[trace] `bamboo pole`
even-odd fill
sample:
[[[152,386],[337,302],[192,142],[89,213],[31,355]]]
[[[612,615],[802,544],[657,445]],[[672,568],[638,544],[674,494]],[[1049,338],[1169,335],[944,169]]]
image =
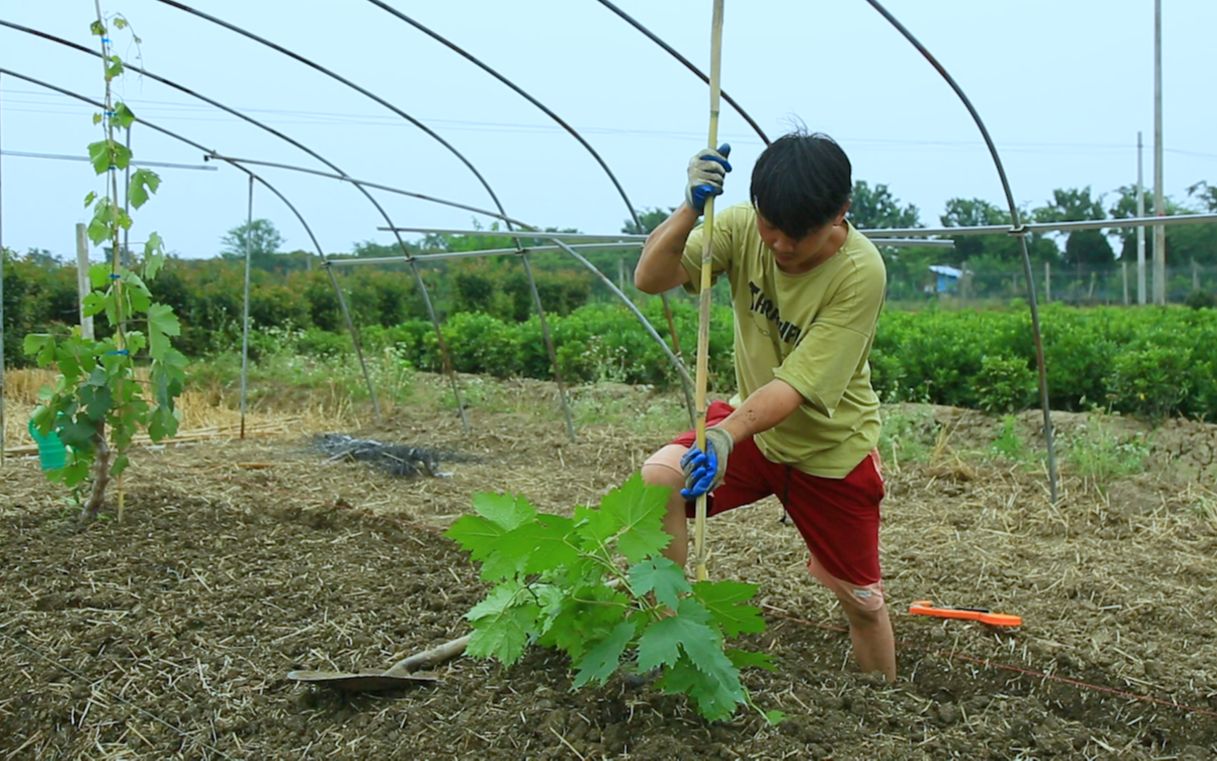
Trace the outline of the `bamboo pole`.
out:
[[[705,452],[706,404],[708,377],[708,353],[711,298],[711,271],[713,244],[715,198],[711,196],[705,203],[704,216],[703,247],[700,273],[698,342],[695,380],[696,442],[698,448]],[[708,136],[708,147],[713,150],[717,147],[720,93],[721,45],[724,0],[714,0],[711,32],[710,105]],[[705,527],[707,514],[707,496],[703,494],[697,498],[695,505],[694,550],[696,577],[699,581],[708,579]]]
[[[242,243],[244,256],[242,326],[239,412],[240,416],[240,440],[245,438],[248,392],[248,373],[251,284],[251,250],[250,241],[252,230],[252,216],[254,185],[253,175],[249,175],[248,180],[247,211],[247,221]]]

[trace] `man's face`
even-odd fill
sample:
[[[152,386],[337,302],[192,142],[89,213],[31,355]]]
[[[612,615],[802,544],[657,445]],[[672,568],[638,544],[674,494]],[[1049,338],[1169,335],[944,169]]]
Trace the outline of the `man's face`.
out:
[[[844,209],[837,217],[821,226],[810,231],[802,238],[794,239],[773,226],[758,212],[756,219],[758,232],[765,244],[773,254],[777,268],[789,274],[799,274],[810,270],[837,250],[845,212]]]

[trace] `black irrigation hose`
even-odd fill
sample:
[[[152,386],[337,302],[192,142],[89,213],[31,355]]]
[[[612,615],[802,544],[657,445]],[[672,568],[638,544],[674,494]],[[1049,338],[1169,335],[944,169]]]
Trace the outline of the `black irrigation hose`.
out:
[[[601,4],[625,21],[669,54],[705,83],[709,84],[709,77],[694,64],[654,33],[616,5],[608,0],[597,0]],[[720,91],[720,97],[734,108],[739,115],[749,124],[768,147],[770,140],[753,118],[746,112],[742,106],[724,91]]]
[[[314,245],[320,259],[324,262],[328,261],[314,233],[301,213],[276,187],[244,166],[237,160],[221,158],[225,162],[259,182],[281,200],[297,219]],[[348,306],[331,268],[327,266],[326,271],[335,290],[348,330],[352,332],[353,341],[363,372],[365,380],[375,402],[375,391],[370,379],[359,342],[358,334],[350,317]],[[8,69],[0,68],[0,74],[5,74],[79,100],[99,108],[104,108],[104,104],[78,93]],[[136,115],[136,121],[154,130],[197,149],[205,154],[213,154],[212,150],[185,137],[140,117]]]
[[[1012,226],[1009,233],[1016,236],[1019,240],[1028,292],[1028,302],[1030,310],[1039,381],[1049,475],[1051,498],[1053,503],[1057,503],[1058,491],[1057,463],[1055,457],[1053,428],[1050,414],[1046,367],[1032,267],[1026,241],[1027,230],[1021,223],[1017,206],[1000,156],[982,119],[970,100],[956,81],[922,43],[877,0],[866,0],[870,5],[904,36],[943,78],[960,99],[977,126],[987,146],[998,173],[1009,208]]]
[[[621,197],[637,229],[641,230],[641,220],[623,187],[607,163],[588,141],[574,128],[551,109],[511,80],[492,67],[447,38],[423,24],[397,10],[381,0],[367,0],[372,4],[408,24],[472,63],[536,107],[580,143],[600,166]],[[669,300],[665,292],[661,297],[674,349],[678,356],[682,353]],[[682,373],[682,384],[691,413],[693,406],[689,388]]]

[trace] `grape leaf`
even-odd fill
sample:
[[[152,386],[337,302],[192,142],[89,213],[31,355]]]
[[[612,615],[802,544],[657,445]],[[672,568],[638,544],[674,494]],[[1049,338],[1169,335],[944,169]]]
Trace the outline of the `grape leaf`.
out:
[[[777,667],[770,654],[733,648],[727,648],[726,654],[736,668],[741,670],[745,668],[759,668],[768,671],[775,671]]]
[[[606,495],[600,505],[600,520],[616,524],[617,550],[631,563],[636,563],[647,557],[658,553],[671,542],[671,537],[662,529],[663,519],[666,514],[668,490],[645,485],[642,481],[640,473],[635,473],[626,483]],[[596,534],[603,532],[603,524],[597,524]]]
[[[165,262],[165,248],[164,241],[158,233],[152,232],[148,235],[145,245],[144,255],[145,261],[144,268],[145,279],[150,280],[156,277]]]
[[[640,596],[654,591],[656,600],[674,610],[678,607],[679,595],[690,592],[691,588],[681,567],[666,557],[660,556],[654,558],[650,558],[634,565],[629,572],[630,585],[634,593]]]
[[[693,594],[709,613],[717,626],[726,636],[734,636],[743,633],[758,633],[765,630],[765,622],[759,609],[743,603],[751,599],[757,591],[756,585],[730,581],[701,581],[695,583],[692,588]]]
[[[105,140],[91,143],[87,147],[90,161],[96,173],[101,174],[107,171],[112,162],[112,155],[109,142]]]
[[[151,170],[141,167],[132,173],[129,184],[129,199],[132,206],[137,209],[146,203],[150,196],[158,190],[161,181],[159,176]]]
[[[501,552],[524,558],[520,569],[527,573],[538,573],[555,569],[573,562],[579,557],[578,549],[570,542],[575,527],[571,519],[556,515],[538,514],[535,519],[516,528],[504,535],[498,545]]]
[[[578,688],[592,681],[603,685],[617,669],[622,654],[636,632],[632,623],[623,620],[611,629],[608,635],[590,647],[576,665],[579,669],[573,683],[573,687]]]
[[[106,305],[105,298],[101,293],[94,291],[90,291],[84,298],[82,302],[85,316],[89,317],[97,315],[104,311]]]
[[[507,494],[479,493],[474,495],[473,500],[474,509],[480,515],[500,526],[506,531],[514,529],[533,519],[537,515],[536,511],[524,497]]]
[[[582,657],[590,643],[605,636],[621,619],[628,606],[628,598],[620,592],[602,583],[588,586],[567,588],[561,606],[545,627],[545,631],[538,640],[539,644],[563,650],[574,660]]]
[[[97,263],[91,265],[88,272],[91,286],[94,289],[105,289],[110,282],[111,266],[106,263]]]
[[[455,541],[470,553],[471,559],[475,561],[483,561],[496,551],[499,538],[507,532],[499,525],[481,516],[466,515],[457,519],[443,535]]]
[[[699,713],[709,721],[718,721],[730,718],[735,712],[737,706],[745,702],[745,694],[737,679],[732,683],[718,681],[708,676],[694,665],[690,657],[682,657],[665,670],[657,685],[661,691],[670,694],[686,694],[696,702]]]
[[[163,357],[170,347],[168,336],[176,336],[180,335],[181,330],[179,321],[170,306],[158,303],[150,306],[147,311],[149,352],[152,357],[158,359]]]
[[[502,502],[494,500],[484,500],[480,508],[499,520],[481,516],[464,516],[456,521],[446,534],[471,551],[471,558],[482,563],[481,578],[490,581],[505,579],[522,572],[535,573],[545,571],[576,560],[579,553],[564,540],[573,531],[571,520],[558,516],[533,514],[530,519],[510,530],[504,530],[503,523],[512,523],[518,516],[526,515],[533,509],[524,503],[527,510],[521,511],[517,506],[506,511]]]
[[[492,657],[507,665],[514,663],[521,657],[531,635],[540,609],[516,582],[497,586],[485,599],[466,614],[466,618],[472,622],[474,628],[467,647],[468,654],[477,657]]]
[[[694,600],[687,598],[679,603],[676,616],[664,618],[651,623],[641,635],[639,640],[638,663],[640,670],[647,671],[661,665],[671,666],[677,662],[686,644],[698,639],[717,643],[721,641],[721,636],[706,624],[710,617],[703,607]]]
[[[135,116],[126,104],[120,101],[115,104],[114,109],[113,122],[115,126],[124,129],[129,129],[135,120]],[[115,55],[113,59],[115,63],[119,68],[119,73],[121,73],[121,60]]]

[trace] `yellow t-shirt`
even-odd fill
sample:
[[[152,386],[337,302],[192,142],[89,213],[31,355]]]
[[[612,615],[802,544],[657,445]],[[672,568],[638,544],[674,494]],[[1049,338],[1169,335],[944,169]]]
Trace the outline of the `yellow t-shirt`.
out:
[[[879,400],[870,383],[869,355],[886,289],[886,269],[877,248],[850,224],[845,242],[837,253],[808,272],[792,275],[780,271],[756,229],[756,211],[747,203],[727,208],[716,215],[713,239],[712,274],[727,274],[733,296],[735,368],[739,395],[744,399],[776,377],[793,386],[805,400],[795,412],[773,428],[756,435],[755,440],[764,457],[819,477],[844,478],[876,446],[880,432]],[[687,289],[696,293],[700,287],[700,266],[704,241],[700,224],[688,238],[682,262],[691,279]]]

